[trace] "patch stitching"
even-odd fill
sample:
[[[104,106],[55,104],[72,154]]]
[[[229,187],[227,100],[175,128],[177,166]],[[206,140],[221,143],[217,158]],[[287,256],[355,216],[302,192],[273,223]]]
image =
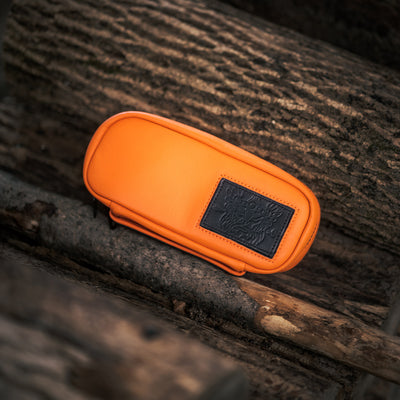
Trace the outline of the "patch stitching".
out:
[[[210,233],[219,234],[215,236],[231,241],[251,251],[268,258],[272,258],[277,254],[278,249],[288,230],[290,221],[295,214],[296,209],[289,206],[239,184],[222,176],[213,191],[202,218],[200,218],[199,225]],[[212,213],[222,214],[218,217],[218,221],[208,221]],[[244,217],[247,224],[235,225],[236,220]],[[221,191],[230,192],[230,194],[226,193],[223,199]],[[269,221],[269,225],[265,225],[264,221]],[[284,218],[279,220],[283,212]],[[235,207],[240,211],[235,213]],[[272,239],[274,241],[268,241],[268,237]],[[226,205],[227,202],[232,204]]]
[[[295,224],[298,214],[299,209],[291,203],[285,202],[273,195],[267,194],[263,191],[258,189],[251,185],[247,185],[243,182],[235,179],[225,174],[221,174],[220,178],[213,187],[213,189],[210,193],[208,202],[204,206],[200,215],[197,222],[196,227],[200,229],[206,233],[226,242],[235,247],[239,248],[243,251],[250,253],[254,256],[261,259],[266,263],[273,263],[274,260],[266,258],[265,256],[236,242],[207,229],[202,227],[200,224],[203,216],[207,209],[208,205],[212,198],[215,191],[218,186],[220,180],[224,178],[229,180],[242,186],[258,192],[259,193],[265,196],[280,202],[294,209],[295,211],[291,221],[292,223],[288,226],[275,255],[275,258],[278,258],[280,253],[282,249],[283,244]]]

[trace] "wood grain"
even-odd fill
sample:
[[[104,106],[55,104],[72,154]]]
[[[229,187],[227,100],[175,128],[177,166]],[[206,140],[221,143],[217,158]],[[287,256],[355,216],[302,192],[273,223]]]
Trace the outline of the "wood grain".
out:
[[[0,173],[0,182],[4,190],[0,197],[0,214],[7,228],[20,232],[32,241],[66,254],[73,259],[96,267],[105,273],[121,277],[182,302],[197,304],[205,313],[228,320],[248,329],[255,329],[265,335],[272,335],[351,366],[395,382],[400,382],[400,339],[389,336],[377,329],[368,326],[355,318],[350,318],[327,310],[242,278],[234,278],[198,259],[126,228],[121,227],[111,235],[104,220],[92,219],[90,208],[79,203],[41,190],[18,181],[8,174]]]
[[[201,342],[205,347],[210,348],[222,358],[232,360],[241,368],[249,383],[249,400],[263,400],[271,398],[312,400],[318,392],[327,399],[335,399],[351,392],[358,374],[350,368],[316,355],[303,349],[297,352],[293,347],[259,335],[213,317],[208,319],[205,313],[189,304],[175,300],[171,302],[159,299],[164,295],[159,295],[151,300],[151,290],[144,288],[140,288],[130,281],[88,270],[83,266],[57,256],[49,259],[49,254],[46,255],[47,261],[43,260],[45,253],[43,248],[38,258],[31,251],[39,252],[37,247],[29,249],[25,242],[24,253],[13,246],[24,246],[14,240],[12,245],[0,245],[0,253],[5,260],[13,260],[30,268],[43,270],[53,275],[61,275],[78,287],[88,286],[100,296],[119,298],[135,313],[139,311],[146,316],[150,314],[158,320],[164,321],[163,326],[173,327],[191,341]],[[187,348],[188,342],[183,342],[182,346]]]
[[[400,338],[388,335],[382,331],[368,327],[354,319],[344,318],[335,313],[314,306],[310,304],[246,280],[242,278],[235,278],[241,288],[259,303],[260,307],[255,318],[257,326],[263,331],[278,337],[286,339],[303,347],[315,350],[332,358],[357,367],[364,370],[368,367],[368,372],[382,376],[396,383],[400,383]],[[381,349],[385,349],[383,354]]]
[[[0,281],[0,394],[3,399],[17,398],[88,399],[146,399],[150,400],[167,399],[236,399],[241,400],[247,398],[247,383],[242,371],[233,363],[205,346],[175,331],[170,324],[157,320],[153,317],[103,293],[98,293],[33,267],[32,259],[7,251],[7,257],[1,256]]]
[[[271,0],[266,1],[252,0],[248,1],[238,0],[223,0],[226,2],[272,22],[290,28],[314,38],[328,42],[353,52],[377,63],[400,69],[400,53],[398,49],[400,45],[400,31],[398,22],[400,18],[400,2],[385,0],[370,0],[366,1],[352,0],[332,0],[325,2],[310,0],[299,2],[295,0]]]
[[[273,25],[223,4],[207,1],[182,0],[127,2],[123,0],[48,1],[14,0],[5,41],[5,56],[11,90],[24,107],[18,121],[20,138],[10,146],[2,139],[1,164],[34,182],[75,197],[84,195],[81,184],[81,163],[88,140],[98,125],[111,114],[128,109],[141,110],[163,115],[205,130],[242,147],[278,165],[302,180],[314,190],[322,206],[323,223],[372,244],[400,254],[400,138],[400,76],[398,72],[374,65],[343,51]]]

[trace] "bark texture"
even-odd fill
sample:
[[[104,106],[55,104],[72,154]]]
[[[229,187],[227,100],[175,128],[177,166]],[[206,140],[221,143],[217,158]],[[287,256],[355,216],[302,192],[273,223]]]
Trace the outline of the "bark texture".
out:
[[[349,365],[396,382],[400,383],[400,340],[358,321],[327,310],[242,278],[234,278],[202,261],[133,231],[122,227],[111,233],[104,220],[92,219],[90,208],[75,201],[45,192],[17,181],[3,172],[0,176],[0,183],[4,189],[0,199],[0,215],[7,226],[26,235],[35,242],[64,253],[73,259],[93,265],[109,274],[119,276],[183,302],[198,304],[202,310],[219,318],[223,318],[266,335],[272,335]]]
[[[400,69],[400,27],[398,22],[400,18],[400,2],[388,0],[369,0],[365,1],[353,0],[333,0],[325,1],[307,0],[299,2],[295,0],[224,0],[224,1],[275,23],[294,29],[311,37],[323,40],[351,51],[377,63]]]
[[[321,203],[323,222],[368,242],[400,254],[400,74],[369,63],[352,55],[250,16],[227,5],[208,1],[174,0],[163,2],[152,0],[137,2],[118,0],[51,1],[14,0],[5,40],[5,56],[10,84],[14,93],[24,105],[17,122],[12,122],[20,136],[10,144],[5,138],[1,140],[1,164],[32,181],[74,196],[82,196],[81,165],[85,149],[92,133],[105,118],[116,112],[131,109],[153,112],[200,128],[240,146],[278,165],[302,180],[314,190]],[[11,118],[3,115],[5,123]]]
[[[218,321],[215,317],[206,322],[204,315],[196,320],[194,309],[184,303],[174,300],[172,308],[158,307],[152,302],[148,302],[143,298],[144,292],[131,282],[95,272],[75,264],[75,270],[71,268],[72,262],[60,259],[49,262],[43,260],[43,252],[40,259],[26,253],[27,248],[22,252],[8,245],[0,247],[2,259],[17,266],[23,265],[32,269],[40,269],[52,274],[62,274],[78,288],[77,292],[73,289],[73,293],[80,293],[85,276],[91,276],[86,283],[98,294],[92,298],[96,309],[95,316],[104,315],[104,298],[109,299],[102,289],[124,299],[126,303],[121,311],[120,307],[111,311],[125,319],[124,309],[133,310],[128,322],[150,337],[149,342],[162,338],[166,343],[165,332],[178,340],[183,336],[171,334],[171,326],[183,333],[187,340],[182,341],[183,350],[187,352],[188,363],[193,359],[190,351],[193,341],[202,342],[204,347],[212,348],[211,354],[219,353],[219,358],[230,359],[240,366],[250,384],[250,400],[263,400],[271,398],[313,400],[316,392],[328,400],[343,397],[344,393],[350,393],[357,375],[351,369],[309,354],[303,348],[301,362],[293,358],[294,352],[289,347],[261,337],[247,330],[242,330],[231,324]],[[35,399],[34,384],[28,379],[35,370],[31,367],[21,378],[15,377],[18,382],[23,378],[28,383],[24,390],[14,383],[7,381],[0,371],[0,394],[8,400]],[[120,395],[121,391],[112,385],[109,378],[102,384],[83,374],[78,381],[88,390],[82,394],[85,399],[92,392],[97,392],[97,398],[113,399],[112,395]],[[236,389],[235,393],[221,393],[213,382],[208,383],[215,388],[213,393],[207,392],[203,400],[229,400],[242,394],[240,387],[244,378],[234,373],[227,381],[221,380],[220,389]],[[19,351],[26,350],[25,359],[33,352],[32,359],[39,357],[44,362],[49,356],[31,348],[31,340],[24,346],[15,334],[17,343],[13,349],[8,349],[8,354],[12,360],[11,365],[17,364],[16,359],[21,360]],[[42,331],[43,337],[51,342],[50,335],[57,343],[57,333],[62,330],[48,332],[43,325],[36,325],[30,332],[32,339]],[[57,361],[68,370],[69,364],[68,340],[63,340],[62,345],[65,350],[58,354]],[[64,396],[71,391],[78,399],[79,388],[71,378],[69,382],[65,382],[66,387],[60,394]],[[113,373],[104,362],[98,362],[100,371],[94,368],[92,376],[107,374],[112,377]],[[16,327],[13,314],[9,319],[12,331],[19,332],[19,327],[29,323],[24,320]],[[134,371],[140,362],[141,369],[146,370],[146,358],[137,361],[129,369]],[[84,299],[77,297],[76,302],[79,309],[87,307],[87,295]],[[86,349],[82,337],[79,350],[83,353],[91,353],[92,348]],[[71,338],[75,333],[62,332],[64,338]],[[123,388],[126,383],[123,376],[121,381],[114,382]],[[37,309],[36,299],[32,299],[30,307]],[[52,392],[53,386],[49,385],[44,391]],[[69,302],[63,301],[62,307],[70,307]],[[114,360],[119,347],[117,342],[117,349],[113,348]],[[99,394],[109,382],[110,388]],[[155,328],[160,329],[158,338],[154,332]],[[105,346],[101,354],[107,353],[109,348]],[[155,322],[154,316],[163,321],[165,323]],[[112,334],[114,328],[112,326],[107,333]],[[135,319],[136,315],[141,316],[140,322]],[[62,387],[62,378],[56,382]],[[97,303],[99,295],[103,298],[101,302]],[[11,392],[17,392],[17,396],[13,398]],[[154,318],[146,317],[149,311]],[[4,345],[9,347],[9,342],[3,341]],[[149,336],[149,330],[141,327],[151,327]],[[49,279],[50,283],[54,284],[54,279]],[[113,305],[122,301],[112,301]],[[20,393],[28,393],[24,398]],[[156,368],[154,378],[159,372]],[[69,374],[75,376],[79,371]],[[210,350],[206,349],[206,354],[210,354]],[[48,281],[46,279],[36,286]],[[14,270],[19,273],[20,267]],[[41,375],[46,375],[47,369]],[[242,390],[247,387],[244,383]],[[56,377],[62,377],[62,373]]]
[[[2,398],[37,399],[41,398],[64,399],[170,399],[225,400],[246,398],[247,387],[244,375],[235,365],[199,343],[173,330],[170,325],[156,320],[148,315],[104,294],[99,294],[28,265],[22,265],[23,258],[11,258],[9,253],[1,258],[0,279],[0,393]]]
[[[334,359],[377,375],[383,376],[393,382],[400,383],[400,337],[390,336],[379,330],[369,328],[356,320],[342,317],[329,311],[314,306],[263,286],[252,283],[242,278],[236,278],[240,288],[249,294],[251,298],[256,299],[260,306],[255,319],[258,327],[265,332],[288,340],[303,347],[315,350]],[[380,352],[385,348],[384,353]],[[365,368],[369,363],[370,367]]]

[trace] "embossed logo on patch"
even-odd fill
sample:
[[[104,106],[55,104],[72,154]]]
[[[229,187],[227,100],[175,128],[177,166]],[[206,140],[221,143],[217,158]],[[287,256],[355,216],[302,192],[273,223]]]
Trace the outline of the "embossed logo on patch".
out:
[[[222,178],[216,190],[200,223],[202,227],[219,234],[267,257],[272,258],[276,252],[284,234],[293,215],[294,209],[269,198],[226,179]]]

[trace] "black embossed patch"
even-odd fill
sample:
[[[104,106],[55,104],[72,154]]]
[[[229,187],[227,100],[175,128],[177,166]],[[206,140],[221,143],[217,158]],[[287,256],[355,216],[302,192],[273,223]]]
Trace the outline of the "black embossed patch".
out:
[[[269,258],[274,256],[291,219],[294,213],[294,209],[262,195],[222,177],[201,221],[200,226],[234,241]]]

